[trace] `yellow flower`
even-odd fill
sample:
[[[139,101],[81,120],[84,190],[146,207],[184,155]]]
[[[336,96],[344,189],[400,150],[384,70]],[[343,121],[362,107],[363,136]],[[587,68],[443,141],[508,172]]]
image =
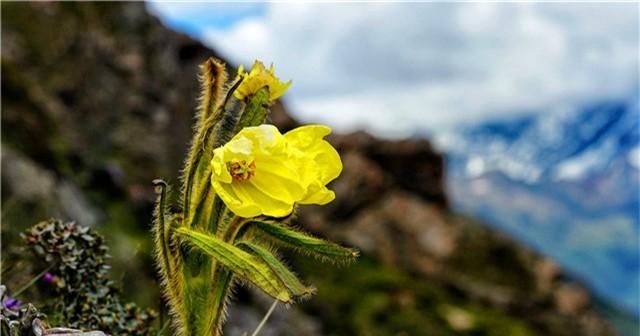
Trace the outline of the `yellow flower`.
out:
[[[335,197],[334,192],[326,188],[326,184],[338,177],[342,170],[342,163],[336,150],[326,141],[322,139],[332,131],[329,127],[321,125],[311,125],[299,127],[286,133],[284,137],[287,141],[291,150],[295,151],[306,159],[301,161],[304,181],[303,183],[308,187],[305,196],[298,202],[302,204],[325,204],[331,202]]]
[[[269,101],[273,102],[278,98],[284,94],[291,84],[291,80],[285,83],[280,81],[274,74],[273,64],[267,72],[267,70],[262,62],[256,61],[248,73],[244,71],[244,67],[240,66],[238,69],[237,79],[242,79],[241,83],[235,91],[234,94],[237,98],[241,100],[250,95],[254,94],[264,87],[269,87]]]
[[[281,217],[289,215],[293,211],[294,203],[309,204],[325,204],[336,198],[333,192],[326,188],[326,184],[337,177],[343,168],[337,151],[322,138],[331,132],[329,127],[317,125],[299,127],[283,135],[273,125],[262,125],[257,127],[248,127],[243,129],[226,144],[215,149],[211,163],[213,171],[211,181],[215,191],[231,211],[242,217],[251,217],[262,215]]]

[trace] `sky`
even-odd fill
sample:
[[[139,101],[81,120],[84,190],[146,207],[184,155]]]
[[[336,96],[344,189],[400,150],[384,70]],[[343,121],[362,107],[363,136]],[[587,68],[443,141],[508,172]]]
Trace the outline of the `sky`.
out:
[[[251,65],[256,58],[275,65],[276,73],[283,80],[293,79],[293,84],[283,99],[296,118],[306,123],[315,122],[325,123],[340,131],[366,129],[380,136],[402,137],[439,131],[492,119],[504,119],[528,113],[547,113],[607,99],[629,98],[638,88],[638,27],[639,5],[631,3],[310,3],[258,3],[148,2],[148,8],[168,25],[201,40],[235,64]]]

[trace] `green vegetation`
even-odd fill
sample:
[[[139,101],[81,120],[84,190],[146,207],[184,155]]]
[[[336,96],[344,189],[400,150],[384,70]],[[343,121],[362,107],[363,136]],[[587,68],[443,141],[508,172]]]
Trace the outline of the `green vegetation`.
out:
[[[318,287],[318,295],[312,300],[303,304],[303,309],[312,315],[318,316],[324,321],[326,328],[336,335],[380,336],[387,335],[428,335],[432,336],[475,335],[500,336],[521,336],[536,335],[533,329],[521,320],[510,317],[499,310],[472,303],[455,291],[438,282],[426,281],[422,278],[397,269],[382,265],[374,259],[362,256],[358,263],[337,271],[315,267],[299,260],[293,263]]]

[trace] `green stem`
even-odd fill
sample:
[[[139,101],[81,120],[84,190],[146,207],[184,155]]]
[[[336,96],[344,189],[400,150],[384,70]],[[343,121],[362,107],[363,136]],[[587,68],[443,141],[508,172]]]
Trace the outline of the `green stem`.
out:
[[[226,269],[213,259],[211,266],[213,270],[213,275],[211,279],[211,287],[209,290],[207,301],[207,311],[205,316],[210,316],[206,329],[208,334],[217,335],[221,328],[221,323],[224,313],[226,300],[232,285],[232,275],[230,271]],[[242,222],[242,218],[236,216],[232,217],[224,217],[218,220],[216,227],[222,226],[226,233],[223,238],[226,242],[233,242],[235,238],[234,234],[237,226]]]
[[[171,323],[171,320],[169,319],[164,323],[162,327],[158,332],[157,336],[165,335],[165,333]]]
[[[257,336],[263,327],[266,323],[266,322],[275,309],[276,305],[277,307],[278,300],[276,299],[271,306],[268,311],[265,315],[260,323],[254,331],[251,336]]]
[[[2,265],[2,270],[0,270],[0,274],[6,274],[16,266],[17,262],[12,262],[7,265],[8,262],[0,260],[0,265]]]
[[[230,271],[219,266],[216,268],[216,272],[212,279],[212,287],[209,292],[214,295],[210,295],[207,302],[208,310],[205,316],[208,320],[205,329],[205,335],[221,335],[222,330],[222,321],[225,314],[225,306],[228,295],[231,288],[233,275]]]
[[[24,286],[18,290],[13,294],[13,297],[18,297],[23,292],[27,289],[29,288],[39,279],[46,273],[53,268],[54,265],[51,265],[44,270],[32,279]]]

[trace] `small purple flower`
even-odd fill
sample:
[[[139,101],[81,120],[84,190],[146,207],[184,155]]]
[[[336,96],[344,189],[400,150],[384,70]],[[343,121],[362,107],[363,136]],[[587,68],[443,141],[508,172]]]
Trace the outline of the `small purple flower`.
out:
[[[22,302],[20,300],[13,298],[8,298],[3,304],[6,309],[16,310],[17,309],[22,305]]]
[[[43,275],[43,280],[48,283],[53,283],[55,280],[55,276],[48,272]]]

